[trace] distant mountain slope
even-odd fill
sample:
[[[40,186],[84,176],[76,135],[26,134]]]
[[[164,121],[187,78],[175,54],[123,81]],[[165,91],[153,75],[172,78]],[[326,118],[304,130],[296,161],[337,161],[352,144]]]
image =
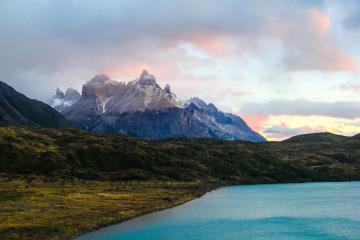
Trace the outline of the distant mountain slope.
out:
[[[107,76],[103,74],[98,75],[83,85],[82,92],[80,99],[74,103],[64,108],[61,112],[70,121],[76,126],[90,131],[108,133],[121,133],[145,139],[159,139],[183,137],[190,137],[194,138],[198,137],[223,139],[230,140],[241,140],[257,142],[266,141],[264,137],[254,131],[238,116],[218,110],[214,104],[207,104],[199,98],[193,98],[187,101],[180,100],[171,90],[169,84],[163,88],[157,83],[155,77],[144,70],[138,79],[126,83],[113,81]]]
[[[70,88],[67,89],[65,93],[63,92],[58,88],[56,91],[56,94],[52,97],[48,103],[49,105],[59,112],[62,112],[65,108],[69,107],[79,100],[81,95],[80,94],[77,90]]]
[[[27,98],[26,96],[16,91],[11,87],[4,83],[0,81],[0,124],[7,125],[23,125],[43,127],[52,127],[56,128],[61,127],[67,127],[71,125],[62,115],[46,104],[39,101]]]
[[[327,132],[322,132],[324,133],[313,133],[300,135],[292,137],[286,140],[283,141],[285,142],[299,143],[322,142],[340,142],[345,140],[349,138],[347,137]]]

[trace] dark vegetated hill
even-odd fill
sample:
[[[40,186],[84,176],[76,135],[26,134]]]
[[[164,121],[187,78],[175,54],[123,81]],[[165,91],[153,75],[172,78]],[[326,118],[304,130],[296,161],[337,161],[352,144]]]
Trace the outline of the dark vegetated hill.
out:
[[[178,139],[158,141],[147,141],[119,135],[102,135],[75,129],[36,129],[24,127],[0,127],[0,172],[8,174],[38,174],[53,177],[74,177],[86,179],[129,180],[203,180],[228,181],[240,183],[261,183],[286,182],[360,180],[360,139],[350,138],[343,141],[295,142],[274,142],[254,143],[239,141],[225,141],[209,139]]]
[[[62,127],[69,127],[70,123],[59,113],[55,110],[46,104],[39,101],[27,98],[26,96],[18,92],[11,87],[4,83],[0,81],[0,125],[21,125],[43,127],[51,127],[55,128]]]
[[[309,143],[312,142],[316,143],[323,142],[321,143],[327,142],[332,143],[336,142],[340,142],[346,140],[348,137],[327,132],[324,132],[320,133],[314,133],[306,134],[295,136],[283,141],[283,142],[300,143],[305,142]]]

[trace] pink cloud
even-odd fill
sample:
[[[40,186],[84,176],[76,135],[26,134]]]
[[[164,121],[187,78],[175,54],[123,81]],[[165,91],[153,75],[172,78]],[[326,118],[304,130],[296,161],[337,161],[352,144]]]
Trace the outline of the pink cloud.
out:
[[[246,123],[254,130],[260,132],[264,130],[264,125],[270,118],[270,116],[265,114],[251,114],[245,115],[237,114],[239,115],[243,118]]]
[[[219,54],[223,54],[223,50],[222,45],[223,39],[219,36],[206,36],[204,37],[194,37],[193,39],[189,40],[196,45],[198,47],[202,49],[208,53],[215,55]]]
[[[300,48],[298,47],[299,53],[289,56],[286,62],[288,70],[319,70],[330,71],[345,70],[354,71],[358,70],[358,65],[355,59],[348,55],[344,52],[334,47],[327,42],[323,41],[324,42],[319,41],[317,42],[309,43],[309,46]]]
[[[328,31],[330,27],[330,21],[329,17],[322,12],[318,10],[314,10],[313,12],[312,10],[312,15],[313,21],[315,28],[319,34],[326,34]]]
[[[289,21],[274,21],[270,24],[269,33],[274,37],[280,40],[284,43],[284,47],[289,50],[285,58],[285,65],[287,69],[291,71],[314,70],[334,71],[341,70],[346,70],[353,71],[358,70],[358,65],[355,59],[347,53],[337,47],[334,40],[335,35],[331,31],[331,20],[323,11],[311,9],[305,12],[304,12],[301,18],[290,18]]]
[[[336,49],[329,45],[324,45],[321,51],[324,53],[324,62],[319,65],[323,65],[323,69],[330,70],[352,70],[354,71],[358,69],[358,67],[356,61],[345,53],[341,51]]]

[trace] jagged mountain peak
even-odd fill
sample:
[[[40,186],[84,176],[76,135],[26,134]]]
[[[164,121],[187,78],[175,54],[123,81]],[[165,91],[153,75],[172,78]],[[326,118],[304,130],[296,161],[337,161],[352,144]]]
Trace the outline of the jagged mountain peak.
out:
[[[186,101],[186,105],[190,105],[191,103],[197,106],[198,108],[203,109],[208,107],[208,104],[203,100],[198,97],[193,97],[191,98]]]
[[[61,88],[57,88],[56,90],[55,97],[59,98],[63,98],[64,96],[64,92],[59,89]]]
[[[152,80],[156,81],[156,79],[154,75],[149,74],[147,70],[143,70],[140,76],[140,79],[143,80]]]
[[[68,88],[65,92],[64,97],[65,100],[70,100],[79,99],[81,95],[80,94],[77,90],[72,88]]]
[[[110,77],[108,75],[101,73],[96,75],[95,74],[95,78],[94,76],[90,81],[91,82],[103,82],[101,83],[111,81]]]
[[[263,137],[250,129],[240,117],[219,111],[213,103],[207,103],[198,97],[194,97],[184,102],[178,99],[171,89],[169,83],[162,89],[156,81],[155,76],[144,70],[137,79],[129,82],[127,84],[114,81],[104,74],[97,75],[83,86],[81,98],[74,104],[61,112],[75,125],[91,131],[114,133],[124,133],[141,138],[160,139],[171,137],[206,137],[226,139],[239,139],[253,141],[265,141]]]
[[[153,86],[160,89],[161,88],[156,81],[156,79],[154,75],[149,74],[147,70],[143,70],[139,78],[135,80],[135,83],[140,86]]]
[[[108,75],[101,73],[96,75],[95,76],[84,84],[84,86],[93,85],[111,84],[114,85],[119,84],[119,83],[111,79]]]
[[[185,106],[192,104],[196,105],[199,109],[203,109],[212,112],[217,112],[219,111],[216,106],[212,103],[207,104],[205,101],[198,97],[192,97],[185,102]]]
[[[79,100],[81,96],[79,92],[75,89],[71,88],[68,88],[65,92],[65,93],[58,88],[57,89],[55,95],[52,97],[48,103],[49,105],[59,112],[61,112],[65,109],[69,107]]]
[[[165,93],[169,94],[173,93],[171,91],[170,85],[168,84],[166,84],[164,88]]]

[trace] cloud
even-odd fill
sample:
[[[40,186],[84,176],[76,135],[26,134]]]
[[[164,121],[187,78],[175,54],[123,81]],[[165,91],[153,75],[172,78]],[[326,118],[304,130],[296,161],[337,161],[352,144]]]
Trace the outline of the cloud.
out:
[[[349,30],[356,31],[360,29],[360,6],[357,2],[357,6],[353,6],[353,10],[344,18],[342,24],[345,29]]]
[[[305,21],[302,23],[296,22],[290,25],[293,26],[301,26],[301,31],[296,28],[286,31],[284,38],[287,46],[290,50],[285,60],[285,65],[288,70],[320,70],[327,71],[348,70],[353,71],[358,69],[357,60],[345,52],[336,45],[335,39],[335,35],[329,31],[331,24],[330,18],[326,15],[324,11],[317,9],[312,9],[303,14],[308,17],[298,18]]]
[[[340,50],[336,49],[331,45],[325,42],[321,43],[320,41],[316,41],[312,42],[308,42],[307,51],[301,51],[295,52],[286,60],[288,69],[296,71],[301,70],[319,70],[330,71],[347,70],[354,71],[358,69],[358,65],[355,59]]]
[[[348,83],[350,84],[343,84],[338,87],[342,90],[350,91],[359,92],[360,90],[360,84],[352,84]]]
[[[355,118],[360,117],[360,102],[322,102],[310,101],[303,99],[299,99],[295,100],[273,100],[268,102],[262,103],[245,103],[242,108],[241,112],[246,115],[292,115],[309,116],[314,115],[323,116],[327,116],[339,118]]]
[[[312,13],[313,20],[316,28],[318,29],[318,33],[321,34],[326,34],[328,31],[330,27],[330,21],[329,17],[322,12],[317,10],[314,10]]]
[[[258,132],[260,132],[264,130],[264,125],[270,118],[270,116],[265,114],[249,114],[241,115],[239,114],[251,128]]]
[[[0,1],[0,32],[6,33],[0,39],[0,70],[3,80],[11,84],[24,81],[27,86],[41,82],[44,90],[38,91],[33,88],[24,88],[27,94],[41,98],[46,98],[46,88],[51,93],[58,83],[58,77],[68,71],[80,73],[73,81],[83,78],[82,82],[86,81],[95,72],[108,72],[115,77],[136,77],[141,68],[148,68],[161,79],[168,79],[172,81],[183,81],[185,75],[189,74],[189,69],[198,69],[207,63],[198,56],[211,59],[261,58],[261,50],[272,45],[268,42],[279,42],[279,49],[272,49],[273,53],[268,56],[281,56],[279,65],[288,71],[313,69],[326,71],[341,70],[357,70],[357,62],[346,51],[335,44],[335,35],[330,33],[332,23],[324,7],[324,1],[240,0],[204,0],[194,1],[158,0],[150,1],[134,0],[52,1],[35,0],[31,1]],[[200,51],[190,56],[184,53],[185,49],[180,48],[187,44]],[[259,72],[263,69],[251,69],[250,71]],[[243,73],[249,70],[244,68]],[[48,81],[39,80],[48,78]]]

